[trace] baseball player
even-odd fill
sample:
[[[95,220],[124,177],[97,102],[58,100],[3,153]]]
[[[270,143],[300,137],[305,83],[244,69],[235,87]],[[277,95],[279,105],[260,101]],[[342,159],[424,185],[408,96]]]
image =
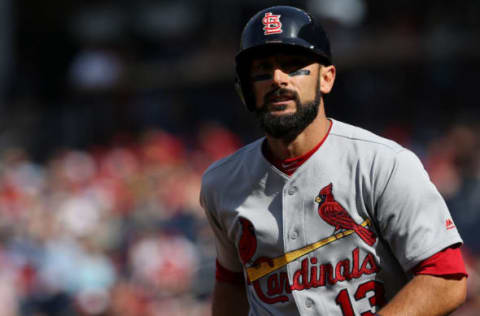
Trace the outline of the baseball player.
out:
[[[213,315],[341,315],[345,316],[392,315],[443,315],[455,310],[466,298],[466,271],[459,248],[462,241],[444,201],[430,180],[420,161],[413,153],[394,142],[326,116],[324,98],[333,88],[336,72],[326,34],[308,13],[290,6],[275,6],[260,11],[250,19],[243,30],[240,50],[236,58],[237,87],[247,108],[255,113],[265,132],[265,136],[210,166],[203,176],[200,200],[215,235],[217,254],[216,282],[213,297]]]

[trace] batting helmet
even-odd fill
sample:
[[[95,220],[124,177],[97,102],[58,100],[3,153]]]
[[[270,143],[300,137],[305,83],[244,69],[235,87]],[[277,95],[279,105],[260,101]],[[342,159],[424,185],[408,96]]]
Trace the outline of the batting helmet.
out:
[[[332,65],[330,46],[328,38],[324,30],[314,19],[311,15],[300,9],[289,6],[274,6],[262,10],[253,16],[247,23],[242,32],[241,39],[240,49],[235,58],[236,66],[236,88],[243,102],[250,111],[254,111],[255,107],[253,96],[250,86],[248,75],[249,62],[253,56],[261,50],[274,48],[280,46],[284,48],[300,49],[313,55],[318,58],[320,63],[327,65]]]

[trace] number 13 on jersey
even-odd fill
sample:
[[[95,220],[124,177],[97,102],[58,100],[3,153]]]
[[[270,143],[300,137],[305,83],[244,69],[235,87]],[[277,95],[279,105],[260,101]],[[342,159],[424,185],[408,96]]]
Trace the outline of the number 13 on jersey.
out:
[[[356,302],[367,298],[367,293],[373,292],[373,295],[368,298],[369,303],[371,307],[375,306],[380,307],[384,305],[385,301],[385,291],[382,283],[375,281],[369,281],[359,285],[353,297]],[[355,316],[354,310],[350,296],[350,295],[347,289],[342,289],[339,293],[336,298],[337,305],[341,308],[343,316]],[[374,316],[374,312],[370,310],[361,313],[360,316]]]

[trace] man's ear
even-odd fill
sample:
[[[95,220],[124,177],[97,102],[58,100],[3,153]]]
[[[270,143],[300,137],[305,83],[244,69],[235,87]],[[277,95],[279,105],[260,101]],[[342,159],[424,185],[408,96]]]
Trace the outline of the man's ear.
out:
[[[324,94],[328,94],[332,90],[334,83],[336,75],[336,69],[334,65],[324,66],[320,65],[320,91]]]

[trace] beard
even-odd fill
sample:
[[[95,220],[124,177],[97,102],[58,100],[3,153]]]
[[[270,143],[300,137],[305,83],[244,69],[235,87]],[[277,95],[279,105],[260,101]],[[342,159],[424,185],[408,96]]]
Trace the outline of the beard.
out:
[[[262,129],[269,135],[275,138],[289,142],[293,140],[309,125],[310,125],[317,116],[320,103],[321,95],[320,89],[318,85],[314,100],[309,102],[301,103],[298,94],[294,91],[282,88],[279,88],[267,94],[264,99],[264,103],[261,108],[256,110],[256,114]],[[275,115],[269,110],[268,101],[272,96],[281,96],[286,95],[293,97],[296,107],[295,113],[284,115]]]

